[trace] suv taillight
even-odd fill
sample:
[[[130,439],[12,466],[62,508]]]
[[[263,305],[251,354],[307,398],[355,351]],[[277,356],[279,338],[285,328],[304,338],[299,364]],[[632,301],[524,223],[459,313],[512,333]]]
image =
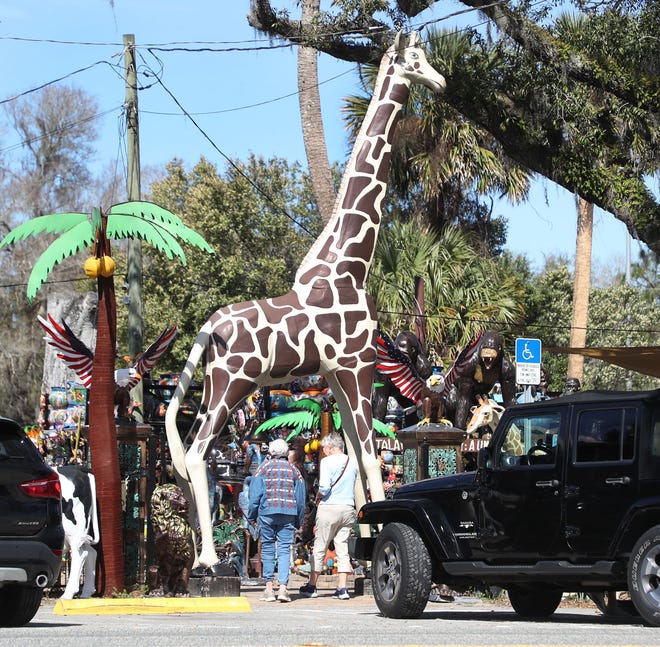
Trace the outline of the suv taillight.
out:
[[[25,494],[32,497],[61,499],[61,486],[57,473],[53,472],[52,474],[44,478],[20,483],[19,486]]]

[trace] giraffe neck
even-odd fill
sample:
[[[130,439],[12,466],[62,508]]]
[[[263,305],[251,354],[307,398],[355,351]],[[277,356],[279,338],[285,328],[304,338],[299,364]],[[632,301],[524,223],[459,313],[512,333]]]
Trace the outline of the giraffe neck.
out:
[[[363,288],[372,261],[381,218],[381,204],[386,189],[394,130],[410,90],[410,81],[397,73],[394,63],[395,50],[391,48],[385,54],[381,62],[373,94],[342,180],[331,218],[309,251],[298,269],[295,280],[297,284],[310,285],[320,276],[327,277],[334,272],[336,278],[349,277],[357,288]]]

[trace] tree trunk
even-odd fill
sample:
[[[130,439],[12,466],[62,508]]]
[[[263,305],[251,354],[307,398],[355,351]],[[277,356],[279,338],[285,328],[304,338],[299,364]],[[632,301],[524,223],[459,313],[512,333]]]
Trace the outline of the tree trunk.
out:
[[[578,197],[578,210],[575,263],[572,321],[569,346],[581,348],[585,347],[588,316],[588,309],[590,286],[591,262],[593,223],[593,204]],[[567,377],[574,377],[583,382],[584,356],[572,354],[568,356],[568,364]]]
[[[318,53],[314,48],[298,45],[298,73],[299,101],[303,136],[310,176],[323,224],[327,224],[332,214],[336,197],[334,189],[325,140],[318,83]],[[320,0],[303,0],[301,23],[308,26],[319,10]]]
[[[105,597],[124,590],[123,526],[122,521],[121,484],[114,412],[114,395],[115,391],[114,370],[116,347],[116,303],[113,278],[98,276],[98,310],[97,333],[90,393],[89,416],[89,442],[93,472],[96,479],[98,509],[101,534],[101,550],[99,556],[98,592]],[[106,255],[110,251],[106,242]]]

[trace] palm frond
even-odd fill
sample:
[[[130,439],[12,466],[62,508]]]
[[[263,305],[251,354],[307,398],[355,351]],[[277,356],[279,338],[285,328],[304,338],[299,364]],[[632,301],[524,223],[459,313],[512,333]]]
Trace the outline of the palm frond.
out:
[[[310,411],[312,413],[320,420],[320,415],[322,407],[320,403],[316,400],[312,398],[301,398],[289,405],[289,409],[298,409]]]
[[[286,413],[269,419],[260,424],[255,430],[254,435],[258,435],[261,431],[265,431],[282,428],[294,428],[298,434],[305,430],[314,429],[316,425],[315,422],[315,416],[310,411],[304,410]]]
[[[135,216],[123,214],[113,214],[108,220],[106,236],[113,239],[139,238],[152,245],[171,259],[175,256],[180,259],[183,265],[187,264],[185,253],[175,236],[162,227],[154,227],[153,223],[139,219]]]
[[[145,201],[133,201],[114,205],[108,213],[113,216],[109,221],[109,226],[115,216],[124,216],[135,219],[136,222],[150,223],[154,230],[166,230],[169,234],[210,254],[214,254],[214,251],[201,235],[194,230],[186,226],[180,218],[168,210],[153,203]],[[131,227],[125,224],[126,232],[130,231]],[[148,238],[141,236],[149,242]],[[127,233],[125,237],[131,237]]]
[[[0,242],[0,247],[11,244],[17,241],[23,240],[31,236],[35,236],[41,233],[59,233],[67,231],[77,226],[82,222],[87,222],[91,230],[87,214],[81,213],[65,213],[63,214],[52,214],[40,216],[27,221],[19,225],[6,235],[4,239]]]
[[[373,422],[374,431],[381,435],[387,436],[391,438],[396,438],[396,434],[392,431],[390,427],[380,420],[375,418],[374,417]]]
[[[45,281],[55,265],[65,259],[75,254],[93,242],[94,236],[89,221],[85,220],[60,236],[44,251],[35,264],[28,280],[27,295],[28,300],[32,301],[38,290]]]

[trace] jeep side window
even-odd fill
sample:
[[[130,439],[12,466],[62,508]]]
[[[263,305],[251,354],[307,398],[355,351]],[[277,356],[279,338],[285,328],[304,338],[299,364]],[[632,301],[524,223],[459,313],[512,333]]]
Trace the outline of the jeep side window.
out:
[[[636,433],[636,411],[632,408],[616,408],[580,412],[578,417],[576,451],[576,463],[595,462],[607,462],[633,459]]]
[[[542,414],[533,414],[521,415],[511,419],[507,426],[500,445],[497,463],[500,467],[507,468],[514,467],[519,465],[554,464],[556,456],[557,437],[560,424],[560,413],[544,413]]]
[[[652,447],[652,455],[655,457],[660,457],[660,419],[656,419],[653,426]]]

